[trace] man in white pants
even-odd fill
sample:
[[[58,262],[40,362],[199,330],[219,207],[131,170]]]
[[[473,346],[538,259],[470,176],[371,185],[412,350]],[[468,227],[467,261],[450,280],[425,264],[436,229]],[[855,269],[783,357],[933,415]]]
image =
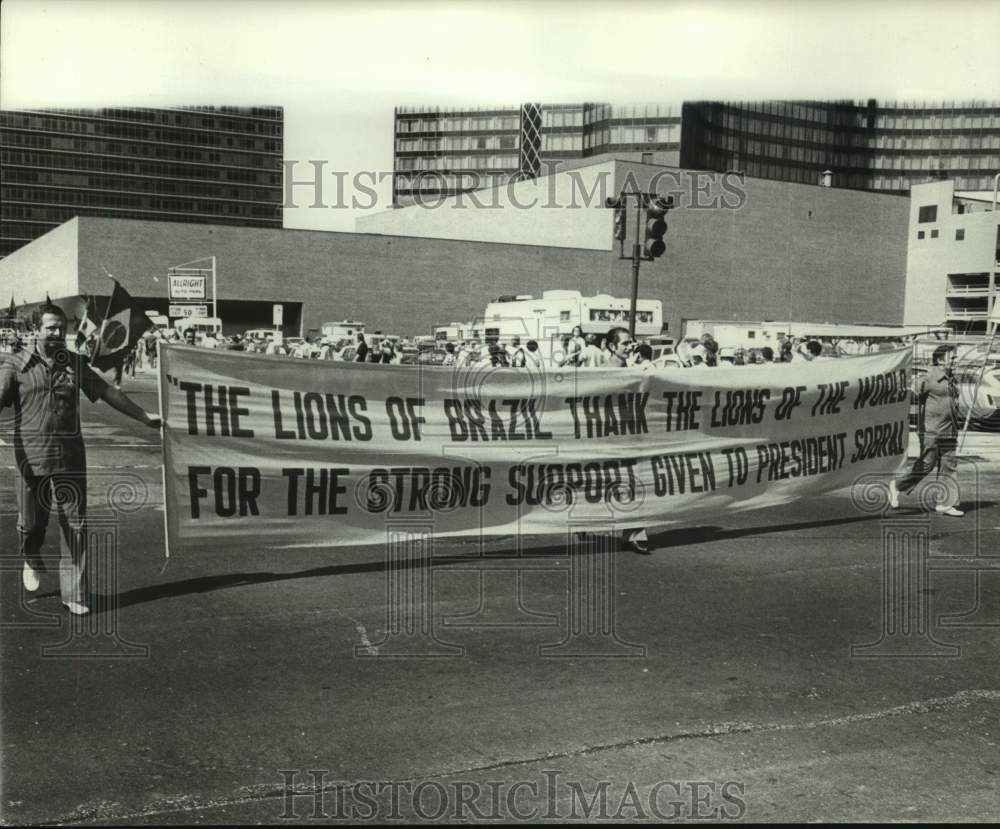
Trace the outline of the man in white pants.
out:
[[[79,397],[81,390],[92,402],[101,399],[119,411],[154,429],[160,426],[160,417],[148,414],[91,368],[86,357],[65,349],[66,314],[57,305],[44,305],[33,345],[0,362],[0,411],[12,409],[16,474],[16,492],[19,512],[18,527],[21,553],[25,560],[22,575],[23,588],[32,593],[40,586],[39,571],[44,569],[40,553],[51,513],[57,513],[61,533],[60,588],[63,605],[75,615],[88,614],[86,566],[86,515],[87,493],[85,447],[80,426]]]

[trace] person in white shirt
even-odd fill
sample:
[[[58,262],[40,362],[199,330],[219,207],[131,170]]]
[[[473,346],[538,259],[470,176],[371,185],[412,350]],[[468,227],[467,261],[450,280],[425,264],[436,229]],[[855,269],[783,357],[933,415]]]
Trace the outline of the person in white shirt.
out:
[[[579,366],[597,367],[605,364],[607,353],[597,345],[597,335],[591,333],[586,335],[585,340],[585,345],[579,360]]]
[[[526,363],[526,358],[524,353],[524,349],[521,345],[520,336],[513,336],[510,345],[510,365],[515,368],[523,368]]]

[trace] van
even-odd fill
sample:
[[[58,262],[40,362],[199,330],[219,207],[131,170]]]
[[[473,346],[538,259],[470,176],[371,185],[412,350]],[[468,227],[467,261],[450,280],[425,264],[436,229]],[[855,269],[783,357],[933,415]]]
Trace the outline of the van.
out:
[[[217,337],[221,337],[222,333],[222,322],[220,318],[206,317],[188,317],[176,321],[174,327],[182,337],[185,331],[191,329],[195,330],[196,339],[200,341],[206,334],[210,332]]]

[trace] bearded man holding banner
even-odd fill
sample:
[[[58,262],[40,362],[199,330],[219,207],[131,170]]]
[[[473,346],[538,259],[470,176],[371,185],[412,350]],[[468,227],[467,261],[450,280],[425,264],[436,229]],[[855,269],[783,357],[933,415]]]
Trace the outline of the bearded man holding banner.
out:
[[[40,554],[51,512],[57,512],[61,534],[60,589],[63,604],[69,612],[78,615],[88,614],[86,566],[86,533],[85,522],[87,497],[85,448],[80,426],[79,397],[81,389],[92,402],[101,399],[119,411],[152,428],[160,428],[160,417],[146,412],[92,369],[87,358],[66,349],[67,316],[61,308],[48,302],[42,309],[34,344],[0,365],[0,412],[12,408],[20,549],[25,560],[21,580],[26,590],[33,593],[40,586],[38,571],[44,569]]]

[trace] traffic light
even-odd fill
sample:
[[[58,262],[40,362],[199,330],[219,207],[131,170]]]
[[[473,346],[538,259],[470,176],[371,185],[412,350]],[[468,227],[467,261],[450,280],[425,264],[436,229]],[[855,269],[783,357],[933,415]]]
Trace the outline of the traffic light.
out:
[[[621,197],[615,198],[608,197],[605,202],[605,206],[614,209],[613,222],[613,240],[625,240],[627,233],[627,228],[626,223],[627,217],[625,200]]]
[[[673,207],[674,201],[672,196],[652,197],[646,206],[646,213],[644,247],[644,253],[648,258],[653,259],[662,255],[666,248],[663,237],[668,228],[665,219],[666,212]]]
[[[613,221],[613,239],[618,240],[625,240],[627,234],[626,223],[626,209],[624,205],[615,207]]]

